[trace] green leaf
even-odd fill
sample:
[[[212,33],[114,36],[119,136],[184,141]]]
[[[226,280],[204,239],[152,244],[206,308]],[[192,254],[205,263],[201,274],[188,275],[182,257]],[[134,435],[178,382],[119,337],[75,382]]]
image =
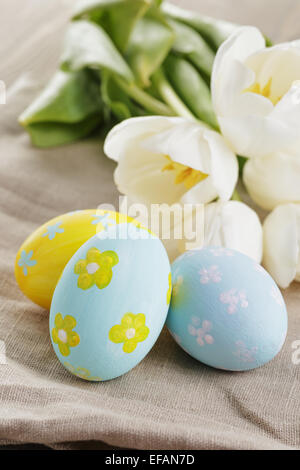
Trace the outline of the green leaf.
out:
[[[140,116],[146,114],[143,109],[136,105],[131,100],[114,79],[114,76],[107,72],[101,74],[101,95],[104,103],[107,107],[108,115],[109,120],[112,112],[119,122],[120,121],[136,116]]]
[[[177,94],[167,79],[162,68],[157,69],[153,75],[152,80],[153,84],[161,96],[170,108],[175,116],[179,116],[184,117],[191,120],[195,120],[196,118],[190,110],[184,103]]]
[[[70,73],[59,71],[57,72],[42,92],[30,106],[20,115],[20,120],[23,125],[30,124],[34,122],[50,121],[67,122],[78,122],[101,109],[101,100],[98,87],[99,83],[91,72],[85,70],[80,72]]]
[[[64,49],[61,60],[61,69],[68,71],[76,71],[88,67],[96,69],[106,69],[119,75],[129,82],[135,79],[129,67],[105,31],[100,26],[85,20],[80,20],[70,24],[66,35]]]
[[[213,109],[210,90],[207,84],[194,66],[187,61],[173,54],[170,54],[164,64],[164,70],[169,80],[179,96],[197,118],[201,119],[212,127],[216,129],[218,128],[217,120]]]
[[[137,86],[134,82],[134,76],[129,67],[114,45],[105,31],[99,26],[90,22],[82,20],[73,22],[69,28],[67,35],[65,48],[62,59],[61,66],[64,70],[76,71],[87,67],[104,71],[106,70],[114,74],[119,86],[133,99],[147,110],[153,114],[169,115],[171,111],[166,105],[149,95]]]
[[[94,21],[103,27],[111,38],[119,50],[124,51],[127,45],[132,30],[137,20],[144,15],[151,4],[151,0],[80,0],[76,5],[73,18],[76,19],[85,18]]]
[[[32,144],[41,148],[46,148],[64,145],[81,139],[91,134],[96,128],[100,126],[101,118],[99,115],[93,115],[78,123],[68,124],[64,123],[46,122],[34,123],[27,126],[26,128],[31,138]]]
[[[204,39],[194,30],[190,27],[178,21],[169,19],[169,22],[176,34],[175,41],[173,45],[173,50],[189,59],[200,71],[205,73],[207,77],[211,76],[215,55]]]
[[[39,96],[22,114],[19,119],[20,124],[28,131],[34,144],[41,147],[47,147],[64,144],[81,138],[87,135],[100,124],[102,117],[102,110],[103,106],[99,92],[99,82],[90,71],[85,70],[74,73],[66,73],[59,70]]]
[[[183,9],[167,2],[162,4],[162,11],[169,17],[182,22],[190,26],[201,34],[201,35],[212,48],[215,52],[220,46],[238,27],[238,26],[232,23],[201,15],[196,12]]]
[[[174,40],[174,33],[163,17],[157,9],[151,8],[145,16],[138,21],[132,33],[125,56],[138,81],[142,87],[148,87],[150,84],[150,77],[163,62],[170,50]]]

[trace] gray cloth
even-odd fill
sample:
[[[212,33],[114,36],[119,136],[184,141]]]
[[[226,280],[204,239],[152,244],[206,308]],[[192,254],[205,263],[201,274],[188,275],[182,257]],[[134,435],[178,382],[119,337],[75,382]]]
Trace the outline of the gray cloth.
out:
[[[22,295],[16,284],[13,273],[15,256],[22,241],[42,223],[55,216],[74,209],[94,208],[102,202],[115,203],[118,195],[113,183],[114,164],[103,155],[100,142],[93,140],[52,150],[32,149],[28,137],[17,124],[17,116],[36,94],[38,89],[52,73],[57,62],[62,35],[72,2],[57,0],[46,2],[27,0],[25,9],[22,0],[11,0],[1,6],[0,77],[9,86],[7,104],[0,106],[0,296],[0,339],[6,343],[7,365],[0,365],[0,444],[19,443],[40,443],[56,447],[85,448],[89,441],[102,441],[112,446],[145,449],[279,449],[300,448],[300,409],[299,392],[300,366],[292,363],[292,342],[300,338],[300,287],[295,284],[284,293],[289,313],[289,335],[283,350],[275,360],[260,369],[245,373],[229,373],[215,370],[198,363],[180,349],[165,330],[145,360],[125,376],[106,383],[87,383],[70,375],[59,363],[51,347],[48,329],[48,312],[33,304]],[[297,0],[208,0],[201,2],[203,12],[246,23],[255,23],[276,40],[296,38],[300,11]],[[199,1],[186,1],[177,3],[200,8]],[[102,444],[93,443],[94,449]]]

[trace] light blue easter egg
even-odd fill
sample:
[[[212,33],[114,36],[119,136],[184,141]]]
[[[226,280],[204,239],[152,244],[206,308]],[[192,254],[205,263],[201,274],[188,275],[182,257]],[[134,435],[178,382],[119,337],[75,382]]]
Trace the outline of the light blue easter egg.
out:
[[[160,240],[145,229],[132,224],[122,223],[94,236],[79,249],[67,264],[57,285],[52,300],[50,315],[50,334],[55,353],[60,361],[71,373],[86,380],[99,381],[112,379],[126,373],[140,362],[150,350],[159,336],[166,318],[171,296],[171,279],[170,266],[167,254]]]
[[[167,321],[168,328],[177,343],[189,354],[198,360],[212,367],[233,371],[244,371],[259,367],[273,359],[281,350],[287,334],[287,314],[285,304],[280,291],[274,281],[266,271],[253,260],[237,251],[221,248],[208,247],[201,250],[187,252],[177,259],[172,266],[173,293]]]

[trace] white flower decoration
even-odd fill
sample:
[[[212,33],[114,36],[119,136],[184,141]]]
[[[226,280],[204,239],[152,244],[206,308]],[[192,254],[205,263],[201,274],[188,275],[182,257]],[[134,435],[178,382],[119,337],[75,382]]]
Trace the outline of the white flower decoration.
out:
[[[199,271],[200,277],[200,283],[203,284],[207,284],[211,282],[216,283],[217,283],[221,282],[222,278],[222,276],[217,265],[213,265],[208,268],[204,268]]]
[[[205,319],[202,323],[202,327],[201,328],[197,327],[201,323],[200,318],[196,317],[192,317],[191,321],[193,323],[188,325],[188,331],[191,336],[196,337],[196,340],[198,344],[202,347],[206,344],[211,345],[214,343],[214,339],[212,335],[208,333],[212,330],[212,324],[210,321],[206,320]]]

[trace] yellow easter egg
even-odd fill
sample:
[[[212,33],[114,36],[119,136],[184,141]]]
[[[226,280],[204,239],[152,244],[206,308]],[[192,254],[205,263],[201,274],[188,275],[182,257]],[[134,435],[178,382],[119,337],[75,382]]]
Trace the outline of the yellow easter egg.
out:
[[[82,245],[93,236],[100,232],[120,223],[132,223],[135,225],[140,225],[135,220],[130,218],[125,215],[110,211],[92,209],[72,212],[59,216],[49,221],[40,227],[27,238],[18,251],[15,264],[15,276],[18,284],[23,293],[35,303],[45,308],[49,309],[51,304],[52,297],[57,283],[66,265],[71,258]]]

